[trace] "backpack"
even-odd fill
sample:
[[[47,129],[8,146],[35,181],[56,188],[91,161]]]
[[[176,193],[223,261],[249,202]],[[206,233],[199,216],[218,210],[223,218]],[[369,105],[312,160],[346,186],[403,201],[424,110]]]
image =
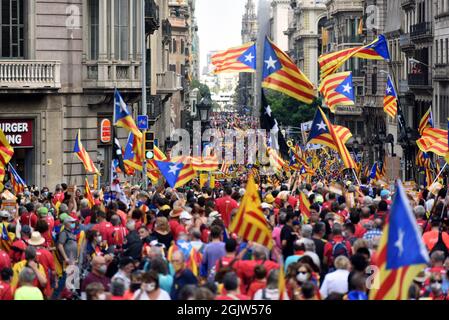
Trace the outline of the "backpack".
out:
[[[445,244],[443,240],[443,233],[440,229],[437,242],[434,246],[430,252],[430,256],[433,252],[438,251],[443,251],[446,258],[447,257],[449,256],[449,251]]]
[[[232,272],[234,271],[233,266],[238,259],[236,258],[233,259],[227,266],[223,266],[223,262],[221,257],[219,260],[219,267],[217,271],[216,269],[215,276],[215,281],[219,283],[222,283],[224,277],[228,272]],[[213,270],[215,267],[214,265],[214,267]]]
[[[339,242],[332,241],[332,254],[333,262],[339,256],[344,256],[349,257],[349,254],[346,246],[345,241]]]

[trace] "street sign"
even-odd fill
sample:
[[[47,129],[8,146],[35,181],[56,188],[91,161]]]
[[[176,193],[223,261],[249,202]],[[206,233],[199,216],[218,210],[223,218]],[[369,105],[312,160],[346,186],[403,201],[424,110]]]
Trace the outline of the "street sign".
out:
[[[138,115],[138,120],[137,118],[138,124],[138,128],[141,130],[148,130],[148,116],[146,115]]]

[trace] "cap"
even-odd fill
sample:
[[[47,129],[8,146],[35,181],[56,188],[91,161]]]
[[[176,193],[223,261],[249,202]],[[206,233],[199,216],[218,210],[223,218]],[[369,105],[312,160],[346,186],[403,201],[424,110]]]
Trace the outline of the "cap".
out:
[[[262,209],[272,209],[272,205],[265,202],[264,201],[261,205]]]
[[[0,218],[8,218],[10,217],[10,213],[8,211],[4,210],[0,211]]]
[[[317,194],[315,197],[315,202],[320,203],[322,204],[324,201],[324,199],[322,195],[321,194]]]
[[[390,191],[385,189],[384,189],[380,192],[380,196],[383,198],[384,197],[389,197],[390,195]]]
[[[65,223],[70,222],[74,222],[78,221],[69,215],[67,215],[67,216],[64,220],[63,222]]]
[[[160,209],[160,211],[171,210],[170,206],[168,205],[163,205]]]
[[[48,209],[45,207],[40,207],[37,211],[38,215],[41,216],[46,216],[48,213]]]
[[[180,216],[183,211],[184,213],[184,209],[182,208],[174,208],[170,213],[170,217],[175,218]]]
[[[31,237],[28,241],[28,244],[35,246],[38,246],[43,244],[44,242],[45,244],[45,237],[44,239],[40,233],[41,232],[34,231],[36,232],[32,232]]]
[[[272,204],[275,200],[275,199],[271,193],[269,194],[265,197],[265,202],[269,204]]]
[[[31,234],[32,230],[30,226],[28,225],[23,225],[21,228],[21,233],[27,234]]]

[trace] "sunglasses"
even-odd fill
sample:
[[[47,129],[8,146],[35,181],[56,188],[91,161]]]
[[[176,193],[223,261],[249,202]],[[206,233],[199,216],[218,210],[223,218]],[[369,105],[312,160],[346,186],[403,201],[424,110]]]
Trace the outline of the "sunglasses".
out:
[[[443,280],[432,280],[429,282],[434,283],[443,283]]]

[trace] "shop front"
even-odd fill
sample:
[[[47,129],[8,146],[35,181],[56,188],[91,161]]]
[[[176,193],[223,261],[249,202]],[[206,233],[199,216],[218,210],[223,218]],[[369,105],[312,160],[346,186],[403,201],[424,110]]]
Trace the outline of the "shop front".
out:
[[[35,154],[34,127],[34,119],[0,119],[0,129],[4,132],[7,139],[10,144],[14,149],[14,155],[10,163],[12,164],[20,176],[30,185],[35,184],[33,170],[33,166]]]

